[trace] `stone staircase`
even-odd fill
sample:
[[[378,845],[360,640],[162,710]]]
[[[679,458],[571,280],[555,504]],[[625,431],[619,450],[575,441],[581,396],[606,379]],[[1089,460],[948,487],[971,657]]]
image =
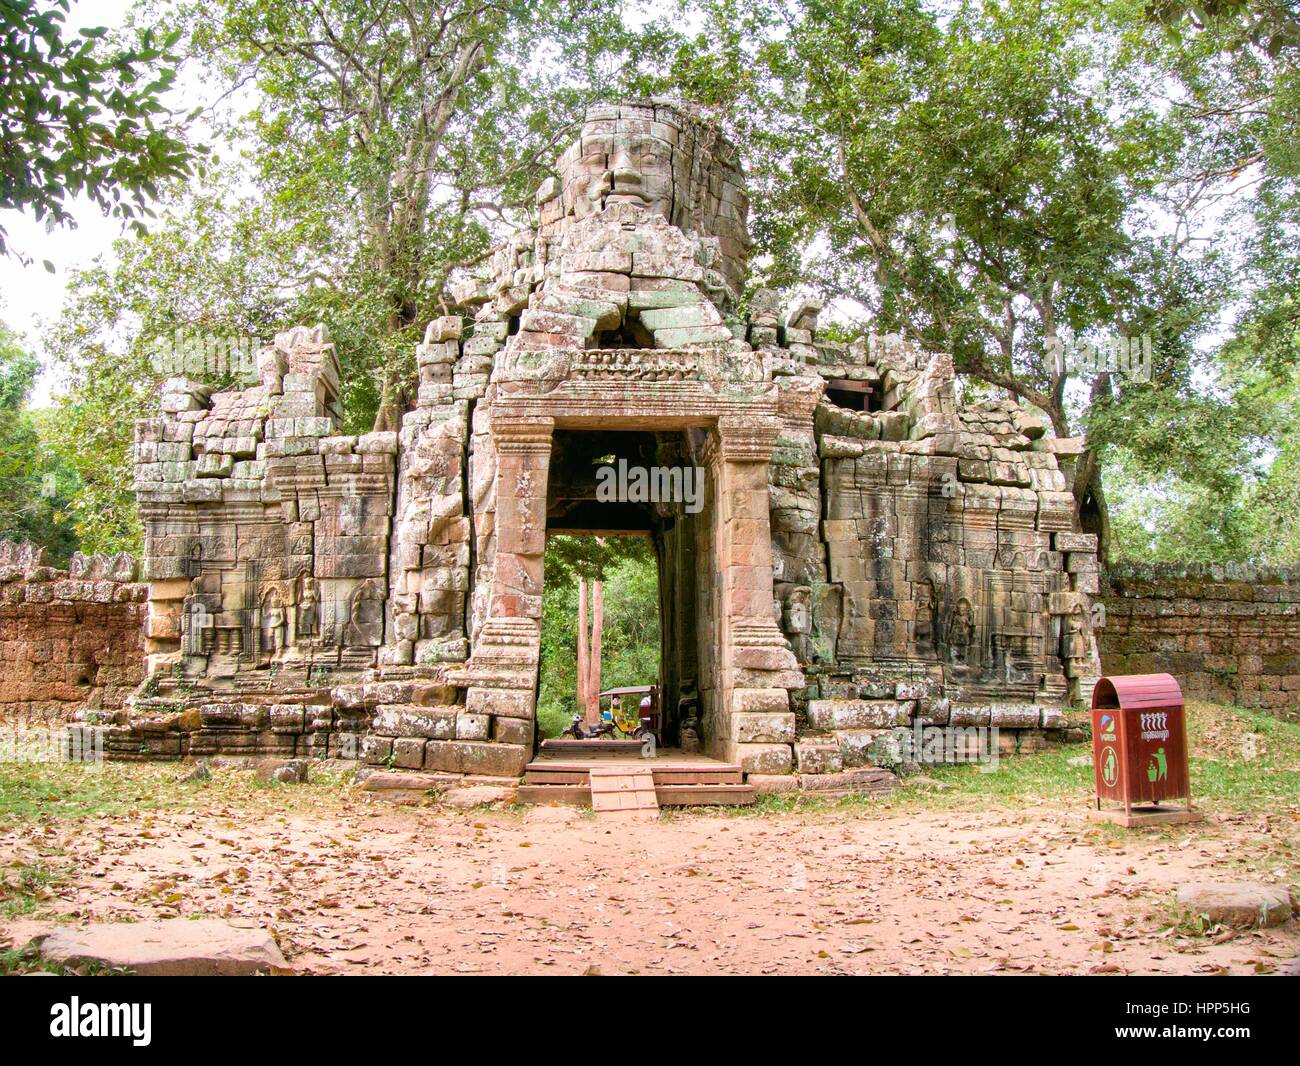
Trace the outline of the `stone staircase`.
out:
[[[627,759],[626,764],[629,769],[650,770],[658,806],[725,805],[743,805],[753,803],[757,797],[754,788],[745,782],[741,768],[733,764],[700,760],[684,761]],[[591,770],[606,773],[623,762],[615,759],[568,758],[560,756],[534,760],[526,766],[523,784],[517,789],[520,803],[547,805],[558,804],[588,806],[592,803]]]

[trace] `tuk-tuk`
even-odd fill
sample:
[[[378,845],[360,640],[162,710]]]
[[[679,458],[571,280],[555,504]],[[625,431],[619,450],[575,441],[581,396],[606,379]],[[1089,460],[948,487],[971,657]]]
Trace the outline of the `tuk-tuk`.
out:
[[[576,714],[570,726],[562,735],[580,739],[607,737],[612,739],[641,738],[653,734],[658,740],[661,721],[658,686],[647,685],[608,689],[599,693],[599,720],[590,726],[583,722],[581,714]]]
[[[660,726],[659,690],[657,684],[609,689],[601,692],[599,696],[602,718],[608,701],[610,715],[620,732],[630,735],[640,731],[652,733],[658,738]]]

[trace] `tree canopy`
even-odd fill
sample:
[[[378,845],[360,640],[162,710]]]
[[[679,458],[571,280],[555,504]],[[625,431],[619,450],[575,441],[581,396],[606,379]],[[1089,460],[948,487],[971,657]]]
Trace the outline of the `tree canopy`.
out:
[[[1074,489],[1081,509],[1117,556],[1294,559],[1300,537],[1292,503],[1297,480],[1297,204],[1300,33],[1292,10],[1275,0],[1006,0],[687,0],[635,15],[618,3],[335,0],[292,6],[265,0],[145,0],[135,14],[159,54],[133,64],[132,91],[165,90],[178,63],[210,92],[213,165],[137,187],[165,204],[148,233],[123,238],[113,256],[73,274],[64,314],[45,339],[59,366],[61,391],[47,439],[79,481],[68,519],[88,547],[132,547],[138,534],[129,488],[130,419],[149,409],[160,377],[157,346],[190,334],[259,342],[295,322],[326,322],[342,359],[349,432],[391,423],[407,403],[413,347],[426,320],[458,309],[453,284],[481,269],[492,246],[533,221],[532,193],[589,101],[656,91],[686,98],[728,125],[749,173],[756,253],[751,284],[831,297],[839,333],[904,332],[931,349],[953,352],[968,395],[1008,393],[1042,409],[1056,433],[1087,438]],[[1150,345],[1149,375],[1075,357],[1125,338]],[[581,553],[553,564],[554,577],[587,576],[620,560]],[[52,154],[37,130],[24,142],[33,158]],[[86,53],[107,64],[104,39]]]
[[[67,33],[66,20],[71,0],[6,0],[0,7],[0,209],[20,210],[56,225],[72,222],[68,199],[82,193],[106,212],[126,220],[139,232],[163,181],[190,174],[193,154],[180,137],[162,98],[176,78],[176,57],[170,50],[180,37],[178,30],[161,35],[147,28],[130,41],[110,43],[102,26]],[[0,224],[0,254],[9,251],[6,229]]]

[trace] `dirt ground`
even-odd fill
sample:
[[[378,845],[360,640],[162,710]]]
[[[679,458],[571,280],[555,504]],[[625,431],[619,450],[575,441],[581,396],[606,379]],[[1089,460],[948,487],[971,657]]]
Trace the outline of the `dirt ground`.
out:
[[[294,968],[303,973],[569,973],[631,974],[1286,973],[1300,952],[1296,920],[1279,930],[1199,935],[1180,924],[1171,904],[1173,888],[1185,880],[1294,879],[1294,820],[1259,814],[1224,815],[1208,825],[1127,832],[1089,821],[1080,807],[1040,806],[1027,811],[952,811],[826,808],[757,814],[682,813],[653,822],[606,823],[575,809],[548,808],[460,811],[358,803],[355,807],[318,812],[169,810],[67,823],[27,824],[0,831],[0,858],[7,866],[57,855],[67,872],[48,892],[45,917],[103,921],[212,914],[269,927]],[[17,945],[49,923],[17,918],[0,929],[0,941]]]

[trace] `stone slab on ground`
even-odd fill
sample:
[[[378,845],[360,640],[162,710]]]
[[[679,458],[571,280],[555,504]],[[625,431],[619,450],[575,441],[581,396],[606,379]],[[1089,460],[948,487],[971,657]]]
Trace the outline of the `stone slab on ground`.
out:
[[[407,773],[388,771],[369,772],[364,778],[358,777],[357,788],[375,799],[402,805],[417,805],[429,801],[433,792],[457,785],[461,779],[458,775],[448,775],[441,777],[418,773]]]
[[[461,809],[465,809],[497,803],[513,803],[517,796],[517,790],[512,787],[485,785],[473,785],[465,787],[456,787],[449,789],[441,795],[440,802],[445,805]]]
[[[239,927],[218,919],[173,919],[147,922],[96,923],[80,928],[57,929],[42,940],[39,953],[46,961],[63,964],[94,962],[110,968],[124,968],[138,975],[167,976],[237,976],[286,969],[288,965],[276,943],[264,929]]]
[[[746,780],[758,794],[795,793],[801,792],[822,798],[832,798],[844,795],[889,792],[898,786],[899,779],[893,772],[882,768],[858,768],[834,773],[770,775],[760,774],[747,774]]]
[[[1204,915],[1214,922],[1245,928],[1263,928],[1280,925],[1292,917],[1292,907],[1288,890],[1281,886],[1271,886],[1253,882],[1195,882],[1179,885],[1176,893],[1179,906],[1192,915]]]
[[[789,774],[779,775],[749,774],[746,778],[747,783],[760,795],[764,794],[787,793],[800,791],[799,776]]]
[[[306,783],[309,777],[309,762],[305,759],[286,759],[266,758],[257,763],[256,776],[259,780],[283,783]]]

